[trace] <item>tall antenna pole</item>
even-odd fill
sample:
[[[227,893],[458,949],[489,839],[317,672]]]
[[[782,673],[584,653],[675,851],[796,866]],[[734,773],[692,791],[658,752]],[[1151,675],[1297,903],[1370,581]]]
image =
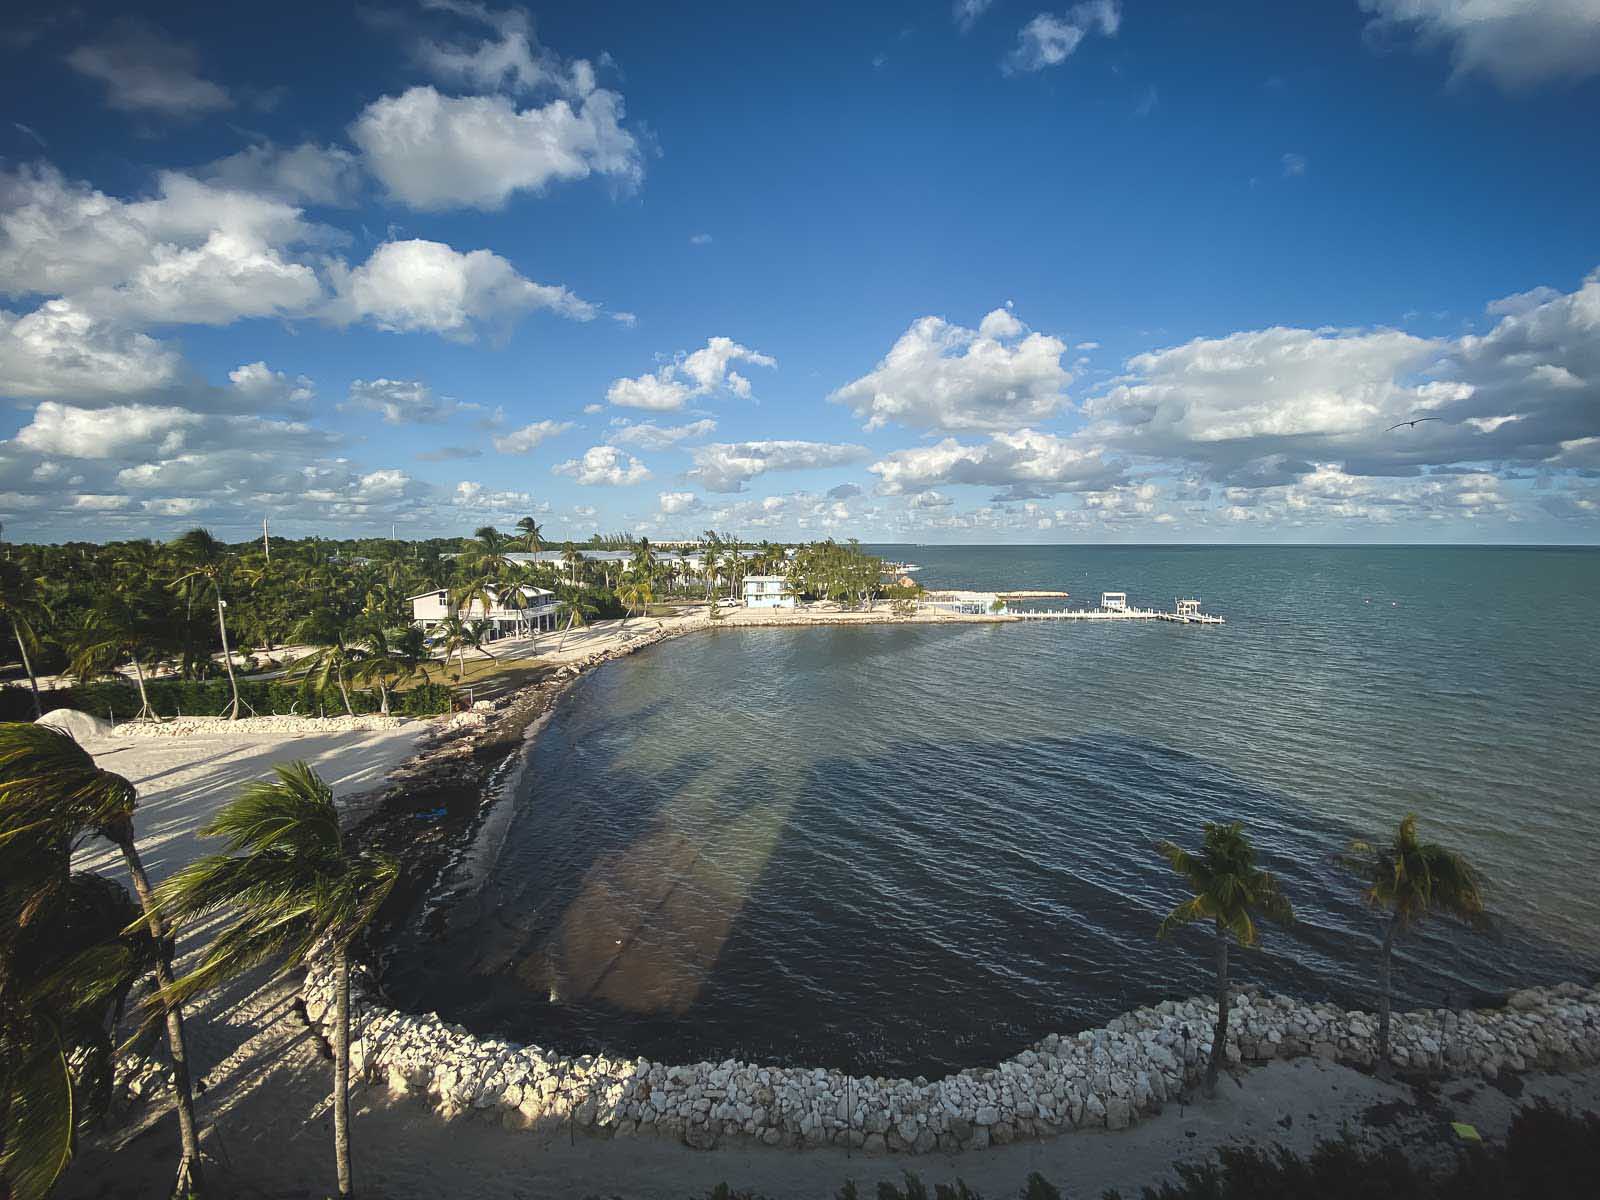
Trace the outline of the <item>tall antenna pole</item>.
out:
[[[266,561],[270,564],[270,542],[268,528],[268,518],[264,517],[262,522],[263,532],[263,542]]]

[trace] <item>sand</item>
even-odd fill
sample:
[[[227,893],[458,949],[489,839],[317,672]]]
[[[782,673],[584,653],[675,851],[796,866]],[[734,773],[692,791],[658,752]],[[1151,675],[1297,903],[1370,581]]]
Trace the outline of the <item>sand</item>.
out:
[[[198,856],[218,849],[195,835],[213,812],[236,796],[241,784],[271,776],[273,765],[297,759],[307,761],[333,789],[337,798],[346,800],[379,788],[392,770],[405,761],[434,726],[421,720],[396,723],[391,728],[299,734],[242,729],[218,720],[215,731],[201,730],[182,736],[86,736],[81,743],[103,768],[125,776],[138,788],[140,799],[134,823],[140,852],[152,880],[158,881]],[[74,865],[123,878],[119,854],[107,844],[90,842],[75,857]]]

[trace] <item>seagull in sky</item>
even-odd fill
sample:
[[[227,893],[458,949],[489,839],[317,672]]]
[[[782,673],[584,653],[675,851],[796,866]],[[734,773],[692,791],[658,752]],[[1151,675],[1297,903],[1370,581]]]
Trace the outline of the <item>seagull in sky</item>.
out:
[[[1441,417],[1433,416],[1429,416],[1401,422],[1389,427],[1385,432],[1389,432],[1402,427],[1414,427],[1418,424],[1427,421],[1433,421],[1442,420]]]

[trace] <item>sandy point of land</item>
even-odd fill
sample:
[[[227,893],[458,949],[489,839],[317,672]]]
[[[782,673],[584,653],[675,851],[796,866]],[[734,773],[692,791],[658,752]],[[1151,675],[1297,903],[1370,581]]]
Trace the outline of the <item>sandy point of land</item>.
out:
[[[821,625],[1002,623],[1016,619],[1005,614],[961,614],[927,611],[906,615],[896,613],[892,604],[880,600],[865,608],[845,608],[826,602],[804,604],[791,609],[723,607],[713,622],[704,603],[685,608],[672,615],[637,617],[597,621],[583,628],[528,637],[505,638],[487,645],[491,653],[501,661],[526,659],[562,664],[584,660],[598,654],[619,650],[660,635],[671,637],[696,630]],[[469,668],[484,660],[469,656]]]

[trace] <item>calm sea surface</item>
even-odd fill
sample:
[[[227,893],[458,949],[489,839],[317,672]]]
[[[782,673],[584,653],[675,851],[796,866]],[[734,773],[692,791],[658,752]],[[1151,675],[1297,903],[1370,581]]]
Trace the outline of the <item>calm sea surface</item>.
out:
[[[1153,931],[1182,891],[1151,847],[1161,837],[1195,845],[1204,820],[1241,819],[1294,901],[1300,922],[1234,959],[1245,981],[1367,1005],[1376,925],[1329,857],[1353,835],[1384,832],[1408,809],[1422,814],[1424,834],[1467,852],[1488,876],[1497,934],[1468,934],[1439,921],[1400,943],[1395,986],[1405,1004],[1467,1004],[1509,987],[1600,970],[1600,551],[1571,549],[898,547],[931,586],[1067,589],[1078,599],[1125,589],[1136,604],[1169,608],[1175,595],[1198,595],[1229,624],[1198,628],[1146,622],[726,631],[685,638],[602,668],[570,690],[535,743],[512,800],[491,816],[471,861],[474,883],[441,900],[444,936],[415,934],[393,948],[386,981],[397,1000],[488,1032],[573,1050],[604,1048],[678,1062],[731,1057],[927,1076],[1004,1057],[1046,1032],[1083,1029],[1139,1004],[1205,990],[1212,959],[1199,933],[1157,944]]]

